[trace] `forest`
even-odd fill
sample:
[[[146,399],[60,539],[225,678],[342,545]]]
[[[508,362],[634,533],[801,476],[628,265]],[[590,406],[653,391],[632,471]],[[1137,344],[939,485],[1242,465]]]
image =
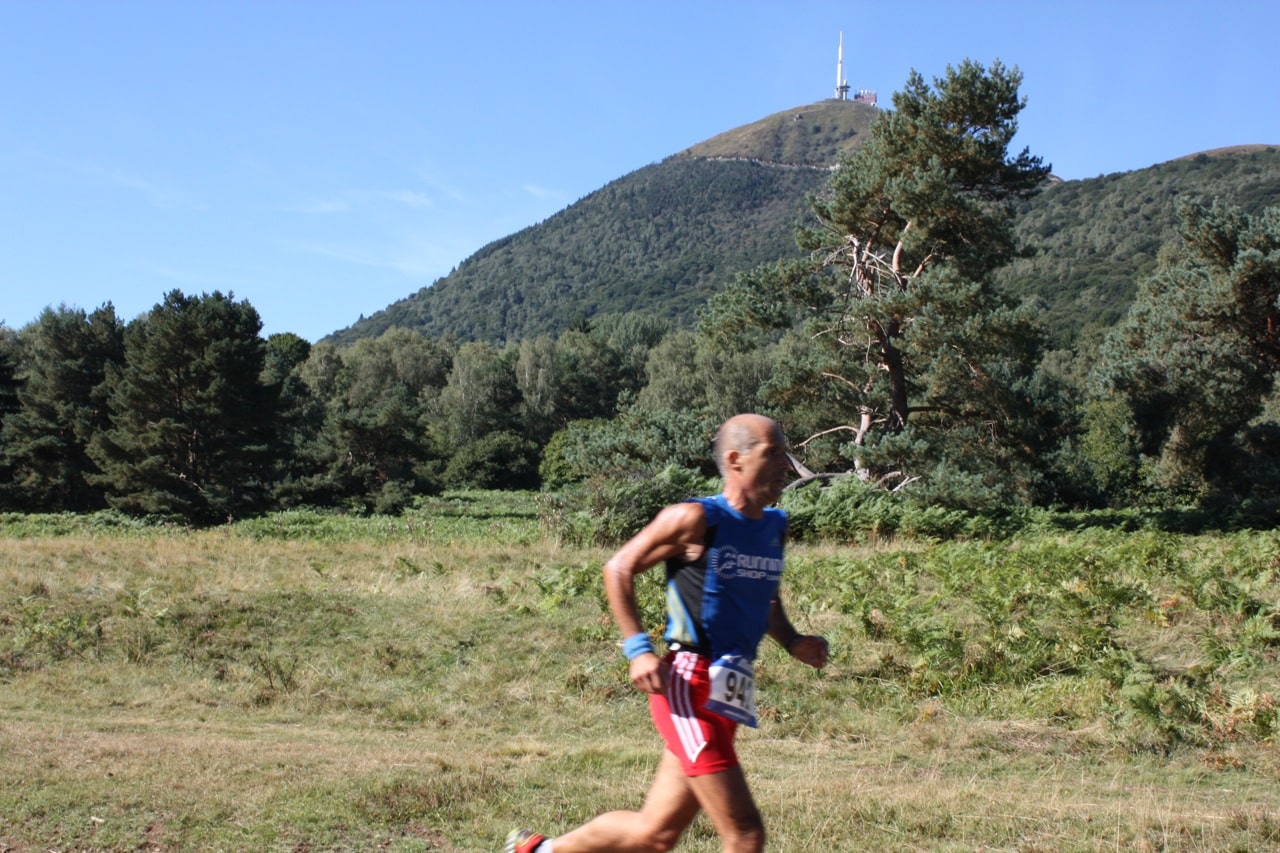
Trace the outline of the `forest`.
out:
[[[711,294],[694,285],[716,265],[697,251],[716,235],[686,232],[662,253],[682,259],[647,275],[647,310],[618,311],[609,290],[559,324],[485,325],[431,332],[393,321],[376,336],[308,342],[290,333],[262,337],[258,311],[232,293],[168,294],[145,315],[124,323],[109,303],[91,311],[59,305],[20,329],[0,328],[0,508],[18,513],[98,512],[205,526],[300,506],[392,515],[446,489],[544,489],[549,519],[595,518],[584,538],[607,539],[608,508],[646,506],[712,475],[708,448],[717,423],[737,411],[759,411],[781,422],[816,494],[895,517],[923,508],[991,519],[1026,510],[1195,509],[1224,524],[1273,523],[1280,504],[1280,406],[1273,391],[1280,350],[1280,210],[1251,197],[1203,199],[1177,192],[1179,163],[1156,179],[1119,176],[1136,217],[1171,223],[1170,239],[1128,247],[1129,265],[1116,273],[1091,254],[1070,261],[1044,252],[1042,242],[1080,224],[1032,205],[1055,189],[1039,156],[1009,151],[1022,105],[1017,69],[966,62],[930,83],[915,75],[815,193],[789,250],[757,245],[751,267]],[[619,195],[613,206],[646,204],[649,220],[680,215],[680,181],[672,178],[647,195]],[[563,257],[526,256],[572,270],[579,290],[609,275],[566,243]],[[1088,277],[1095,313],[1047,303],[1071,276]],[[504,284],[488,303],[521,312],[520,288]],[[741,163],[737,168],[736,193],[760,188]],[[837,512],[813,512],[835,531],[850,526]],[[647,263],[643,251],[615,263],[634,270]],[[656,223],[650,244],[674,239]]]

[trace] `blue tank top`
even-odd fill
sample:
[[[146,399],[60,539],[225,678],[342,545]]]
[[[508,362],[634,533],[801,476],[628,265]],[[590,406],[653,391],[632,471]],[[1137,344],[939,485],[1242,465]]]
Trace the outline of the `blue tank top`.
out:
[[[706,546],[701,557],[691,563],[678,558],[666,562],[667,623],[664,637],[670,643],[715,658],[734,652],[754,660],[759,643],[767,631],[771,602],[776,596],[782,573],[787,519],[782,509],[766,508],[761,519],[750,519],[731,506],[722,495],[691,500],[702,505],[707,525]]]

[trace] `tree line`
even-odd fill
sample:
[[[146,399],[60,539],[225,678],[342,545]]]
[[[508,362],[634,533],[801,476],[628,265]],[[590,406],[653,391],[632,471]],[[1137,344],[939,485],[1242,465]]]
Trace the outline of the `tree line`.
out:
[[[108,304],[92,312],[62,306],[0,337],[0,504],[16,511],[87,511],[109,507],[125,513],[208,523],[304,504],[392,514],[422,495],[448,488],[567,488],[582,482],[628,482],[673,467],[710,475],[709,446],[716,424],[735,411],[759,411],[780,420],[804,464],[919,503],[957,507],[1170,505],[1209,500],[1274,502],[1280,495],[1280,412],[1273,397],[1280,345],[1280,207],[1252,215],[1225,203],[1176,202],[1180,228],[1139,282],[1131,311],[1094,350],[1066,359],[1049,347],[1037,302],[1013,300],[996,277],[1020,253],[1014,211],[1041,188],[1049,167],[1029,152],[1008,153],[1022,106],[1019,70],[967,61],[930,83],[914,73],[862,148],[846,157],[811,203],[811,222],[797,234],[798,251],[740,277],[705,304],[694,327],[637,312],[580,317],[565,332],[499,345],[396,328],[345,346],[279,333],[263,340],[258,312],[232,295],[170,293],[148,313],[125,324]]]
[[[537,337],[500,349],[484,343],[437,340],[401,329],[342,348],[326,343],[312,345],[289,332],[262,338],[260,317],[248,302],[217,292],[190,297],[175,289],[143,316],[124,324],[109,304],[90,312],[70,307],[47,308],[34,322],[0,337],[0,504],[14,511],[88,511],[110,507],[124,512],[208,523],[301,504],[380,512],[396,512],[417,496],[450,487],[537,488],[541,450],[568,422],[613,415],[621,398],[640,390],[647,352],[670,328],[663,322],[641,317],[606,318],[555,338]]]

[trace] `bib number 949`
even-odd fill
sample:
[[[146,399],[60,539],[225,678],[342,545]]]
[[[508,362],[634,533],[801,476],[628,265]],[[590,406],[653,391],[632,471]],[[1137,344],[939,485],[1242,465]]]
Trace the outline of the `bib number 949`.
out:
[[[752,727],[757,727],[757,715],[755,701],[755,686],[753,666],[751,661],[739,655],[725,655],[713,662],[709,670],[711,681],[710,695],[706,704],[706,708],[727,718]]]

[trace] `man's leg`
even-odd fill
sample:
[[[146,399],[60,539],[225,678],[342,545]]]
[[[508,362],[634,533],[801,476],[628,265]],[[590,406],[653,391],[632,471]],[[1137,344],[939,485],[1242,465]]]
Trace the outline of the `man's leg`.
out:
[[[672,850],[681,834],[697,814],[699,802],[676,757],[664,749],[659,769],[640,811],[615,811],[604,814],[553,841],[555,853],[585,853],[589,851],[609,851],[646,853]]]
[[[764,850],[765,832],[763,822],[740,765],[710,775],[691,777],[686,780],[699,804],[711,820],[722,840],[724,853],[759,853]]]
[[[604,814],[575,830],[554,840],[555,853],[586,853],[590,851],[617,851],[621,853],[671,850],[701,807],[706,811],[722,840],[724,853],[758,853],[764,850],[765,833],[762,819],[740,766],[706,776],[686,777],[677,758],[665,749],[659,770],[641,811],[617,811]]]

